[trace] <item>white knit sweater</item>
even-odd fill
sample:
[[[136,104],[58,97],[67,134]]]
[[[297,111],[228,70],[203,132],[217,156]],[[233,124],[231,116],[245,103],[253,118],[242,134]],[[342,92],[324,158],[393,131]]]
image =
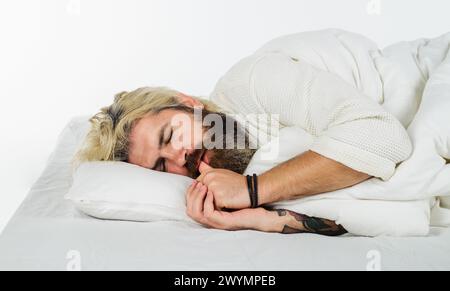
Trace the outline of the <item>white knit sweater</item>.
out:
[[[409,136],[400,122],[373,100],[335,74],[317,68],[304,61],[291,57],[283,52],[259,52],[242,60],[220,79],[210,99],[226,111],[237,114],[243,119],[249,114],[279,114],[281,127],[290,126],[299,126],[314,136],[315,140],[311,150],[359,171],[387,180],[394,174],[397,164],[407,159],[411,153],[412,147]]]

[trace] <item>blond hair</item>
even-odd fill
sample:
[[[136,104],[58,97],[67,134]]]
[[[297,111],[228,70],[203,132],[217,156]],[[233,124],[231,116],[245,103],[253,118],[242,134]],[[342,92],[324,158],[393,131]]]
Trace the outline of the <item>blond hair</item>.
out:
[[[168,108],[184,107],[178,97],[180,92],[164,87],[143,87],[131,92],[123,92],[116,95],[113,104],[102,109],[90,119],[91,127],[81,148],[75,156],[74,161],[75,167],[84,162],[91,161],[127,161],[128,157],[129,143],[129,136],[134,124],[139,120],[151,113],[155,113]],[[211,102],[202,98],[194,97],[204,105],[206,110],[213,112],[220,112],[219,108]]]

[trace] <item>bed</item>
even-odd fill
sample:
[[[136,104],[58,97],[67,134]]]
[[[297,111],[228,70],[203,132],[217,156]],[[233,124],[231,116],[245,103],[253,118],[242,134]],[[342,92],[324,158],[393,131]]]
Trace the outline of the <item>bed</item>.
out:
[[[170,221],[146,223],[96,220],[79,213],[70,202],[63,199],[71,184],[71,158],[85,135],[88,126],[87,117],[76,117],[64,129],[44,171],[23,203],[0,236],[0,270],[68,270],[74,254],[78,254],[81,270],[171,270],[188,271],[211,270],[259,270],[263,271],[286,270],[450,270],[450,228],[432,228],[429,236],[404,238],[382,237],[373,238],[346,236],[332,238],[309,234],[282,235],[247,231],[231,232],[205,229],[199,226],[183,222]]]

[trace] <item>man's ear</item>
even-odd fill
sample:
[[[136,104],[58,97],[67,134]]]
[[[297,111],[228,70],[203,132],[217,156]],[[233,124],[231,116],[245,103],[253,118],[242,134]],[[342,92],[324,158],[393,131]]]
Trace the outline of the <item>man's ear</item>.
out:
[[[195,107],[204,109],[204,104],[199,100],[191,96],[186,95],[182,93],[179,93],[177,96],[178,100],[184,105],[194,108]]]

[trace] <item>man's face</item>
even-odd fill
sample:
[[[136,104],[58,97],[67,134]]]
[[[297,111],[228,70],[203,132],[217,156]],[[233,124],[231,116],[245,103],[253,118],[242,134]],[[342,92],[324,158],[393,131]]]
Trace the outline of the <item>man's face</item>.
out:
[[[215,168],[223,168],[242,173],[245,168],[248,164],[254,151],[224,148],[215,149],[205,148],[205,140],[207,135],[208,127],[203,126],[202,118],[194,118],[194,114],[186,111],[175,109],[166,109],[157,113],[151,114],[141,119],[133,126],[130,137],[130,145],[128,161],[133,164],[150,169],[160,171],[196,178],[199,174],[198,169],[201,161]],[[230,131],[221,133],[221,135],[233,134],[236,137],[235,129]]]

